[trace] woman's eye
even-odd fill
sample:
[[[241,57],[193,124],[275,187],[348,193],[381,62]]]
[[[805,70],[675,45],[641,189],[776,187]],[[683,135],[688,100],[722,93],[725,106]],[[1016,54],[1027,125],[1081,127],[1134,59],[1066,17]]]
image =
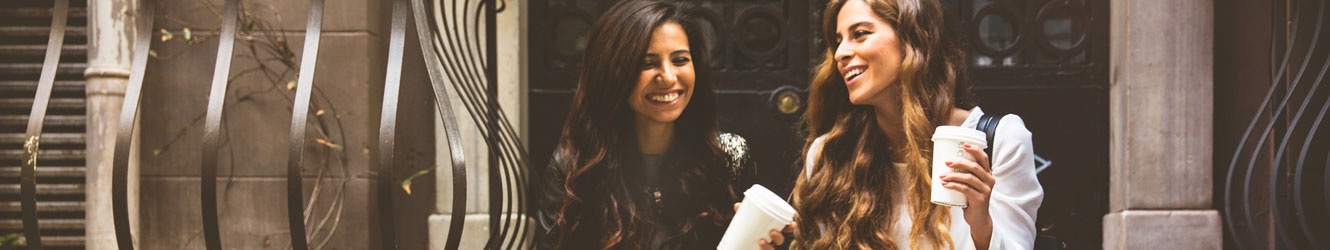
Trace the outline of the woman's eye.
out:
[[[861,31],[856,31],[852,33],[852,37],[855,39],[858,39],[871,33],[867,31],[859,30]]]
[[[681,66],[686,64],[690,62],[691,60],[691,58],[684,57],[680,57],[673,60],[673,63],[678,66]]]
[[[643,69],[647,69],[652,68],[656,65],[656,62],[649,60],[645,60],[647,61],[643,61],[641,66],[642,66]]]

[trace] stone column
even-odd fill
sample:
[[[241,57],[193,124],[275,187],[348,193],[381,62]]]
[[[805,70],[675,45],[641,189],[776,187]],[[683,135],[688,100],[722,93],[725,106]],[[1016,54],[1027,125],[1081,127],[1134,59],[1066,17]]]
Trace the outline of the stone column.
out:
[[[1111,2],[1111,108],[1110,213],[1104,217],[1104,248],[1112,250],[1123,249],[1222,249],[1222,237],[1219,213],[1212,208],[1213,54],[1213,0],[1186,0],[1166,1],[1144,0],[1122,0]]]
[[[436,214],[430,216],[430,227],[431,249],[443,249],[453,212],[466,212],[464,232],[460,249],[479,249],[484,247],[490,233],[489,220],[488,150],[483,137],[467,112],[463,103],[459,97],[453,97],[451,105],[457,117],[467,158],[467,211],[452,211],[452,180],[449,151],[442,125],[436,121],[436,155]],[[527,140],[528,125],[525,121],[528,83],[527,20],[528,7],[526,1],[503,1],[504,10],[496,15],[498,58],[498,101],[524,144]],[[505,216],[517,216],[528,221],[527,234],[534,232],[535,221],[532,216],[508,212]],[[449,85],[449,95],[456,95],[458,91]],[[527,246],[531,246],[530,237],[524,237]],[[483,26],[478,37],[484,38]],[[445,6],[443,11],[450,11],[451,6]],[[483,53],[484,42],[481,47]]]
[[[135,0],[88,1],[88,67],[84,73],[86,80],[86,103],[87,107],[85,187],[86,193],[86,218],[85,237],[87,250],[117,249],[111,203],[111,190],[113,157],[119,118],[130,71],[134,33],[138,22],[144,21],[138,12],[139,1]],[[138,136],[135,132],[129,164],[127,193],[133,235],[138,236],[138,205],[139,191]]]

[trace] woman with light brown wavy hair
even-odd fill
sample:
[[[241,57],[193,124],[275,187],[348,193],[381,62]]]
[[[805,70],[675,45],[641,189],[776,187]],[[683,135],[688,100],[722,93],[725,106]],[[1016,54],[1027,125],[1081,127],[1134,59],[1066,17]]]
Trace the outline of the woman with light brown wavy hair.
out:
[[[948,33],[942,5],[936,0],[834,0],[827,4],[823,18],[824,39],[829,45],[812,81],[804,127],[810,136],[805,143],[806,170],[798,180],[791,199],[799,215],[791,226],[794,230],[793,249],[1031,249],[1035,236],[1035,219],[1043,194],[1035,174],[1031,134],[1017,115],[1001,117],[992,144],[993,160],[978,146],[966,144],[964,149],[977,161],[959,160],[942,164],[955,170],[940,177],[943,187],[964,193],[969,206],[964,208],[936,205],[930,202],[932,135],[936,127],[945,125],[975,128],[982,114],[965,79],[965,56],[956,37]]]

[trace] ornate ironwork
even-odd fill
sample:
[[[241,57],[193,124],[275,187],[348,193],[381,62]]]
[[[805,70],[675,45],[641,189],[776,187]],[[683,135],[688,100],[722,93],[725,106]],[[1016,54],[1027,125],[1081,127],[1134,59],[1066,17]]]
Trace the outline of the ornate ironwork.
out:
[[[36,205],[36,171],[40,138],[47,110],[63,45],[69,8],[69,0],[56,0],[53,8],[52,23],[43,65],[36,93],[29,117],[20,163],[21,167],[20,185],[21,215],[27,246],[32,249],[43,249]]]
[[[505,210],[525,214],[530,210],[526,197],[528,163],[525,149],[502,108],[497,103],[497,76],[496,16],[498,9],[494,0],[433,2],[431,6],[417,5],[421,8],[434,11],[429,23],[424,17],[429,11],[417,10],[417,22],[419,29],[429,28],[430,32],[421,32],[422,48],[425,54],[435,86],[436,100],[442,113],[448,101],[440,78],[446,75],[464,106],[486,140],[489,158],[489,206],[491,235],[486,245],[486,249],[495,249],[506,246],[521,249],[526,242],[519,238],[531,225],[519,216],[503,216]],[[460,238],[461,221],[455,216],[465,211],[461,203],[454,202],[453,220],[447,244],[451,247],[455,244],[454,237]],[[455,188],[455,199],[464,193]],[[480,28],[485,28],[485,37],[480,37]],[[454,166],[454,172],[458,171],[459,166]],[[453,145],[454,151],[461,146]],[[462,184],[454,183],[456,188]],[[484,49],[484,55],[479,51]]]
[[[1226,232],[1240,249],[1264,249],[1272,246],[1279,249],[1326,249],[1330,244],[1323,237],[1330,229],[1326,224],[1330,221],[1323,211],[1330,209],[1330,174],[1325,167],[1330,161],[1316,162],[1319,158],[1308,158],[1326,147],[1326,139],[1317,133],[1330,107],[1329,91],[1320,89],[1330,68],[1330,61],[1323,56],[1325,46],[1319,46],[1325,26],[1328,6],[1324,1],[1290,1],[1287,7],[1292,16],[1287,24],[1283,17],[1275,15],[1274,30],[1288,33],[1272,32],[1272,39],[1275,45],[1271,52],[1274,71],[1270,88],[1243,135],[1229,164],[1225,178],[1223,208]],[[1258,231],[1258,220],[1270,219],[1274,238],[1266,240],[1268,232]],[[1302,118],[1312,113],[1307,107],[1318,99],[1323,102],[1313,121],[1309,123]],[[1321,63],[1320,71],[1313,80],[1307,68]],[[1309,171],[1325,172],[1325,177],[1317,182]],[[1315,17],[1312,29],[1305,29],[1303,21]],[[1270,170],[1268,179],[1261,180],[1258,171],[1266,169]],[[1309,5],[1316,2],[1315,9],[1300,9],[1304,4]],[[1269,181],[1269,187],[1258,187],[1259,181]],[[1261,204],[1260,198],[1269,198],[1268,207]],[[1262,197],[1261,188],[1266,188],[1268,197]],[[1298,108],[1294,111],[1290,104],[1300,102]],[[1277,47],[1283,47],[1283,53],[1275,53]],[[1303,16],[1312,13],[1303,11],[1315,11],[1314,16]],[[1294,62],[1301,55],[1300,63]],[[1314,202],[1319,198],[1323,203]],[[1282,131],[1283,135],[1275,138]]]

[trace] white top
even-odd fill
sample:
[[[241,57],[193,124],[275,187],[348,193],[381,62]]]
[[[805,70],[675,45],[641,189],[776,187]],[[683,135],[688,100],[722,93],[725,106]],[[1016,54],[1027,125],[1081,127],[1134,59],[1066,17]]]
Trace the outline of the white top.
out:
[[[1001,119],[995,133],[995,138],[992,146],[993,172],[996,182],[992,190],[989,207],[993,228],[989,249],[994,250],[1032,249],[1036,234],[1035,219],[1043,198],[1043,192],[1036,175],[1031,133],[1025,126],[1022,119],[1016,115],[1007,115]],[[953,207],[949,209],[951,214],[950,233],[957,250],[975,249],[968,224],[964,220],[962,208]],[[898,216],[893,230],[893,239],[900,249],[909,249],[909,234],[912,223],[908,206],[903,203],[895,206],[902,216]],[[806,157],[806,175],[811,177],[813,165],[823,146],[825,135],[816,138]],[[983,113],[979,107],[974,107],[961,127],[975,128]],[[892,163],[897,167],[909,167],[902,163]]]

